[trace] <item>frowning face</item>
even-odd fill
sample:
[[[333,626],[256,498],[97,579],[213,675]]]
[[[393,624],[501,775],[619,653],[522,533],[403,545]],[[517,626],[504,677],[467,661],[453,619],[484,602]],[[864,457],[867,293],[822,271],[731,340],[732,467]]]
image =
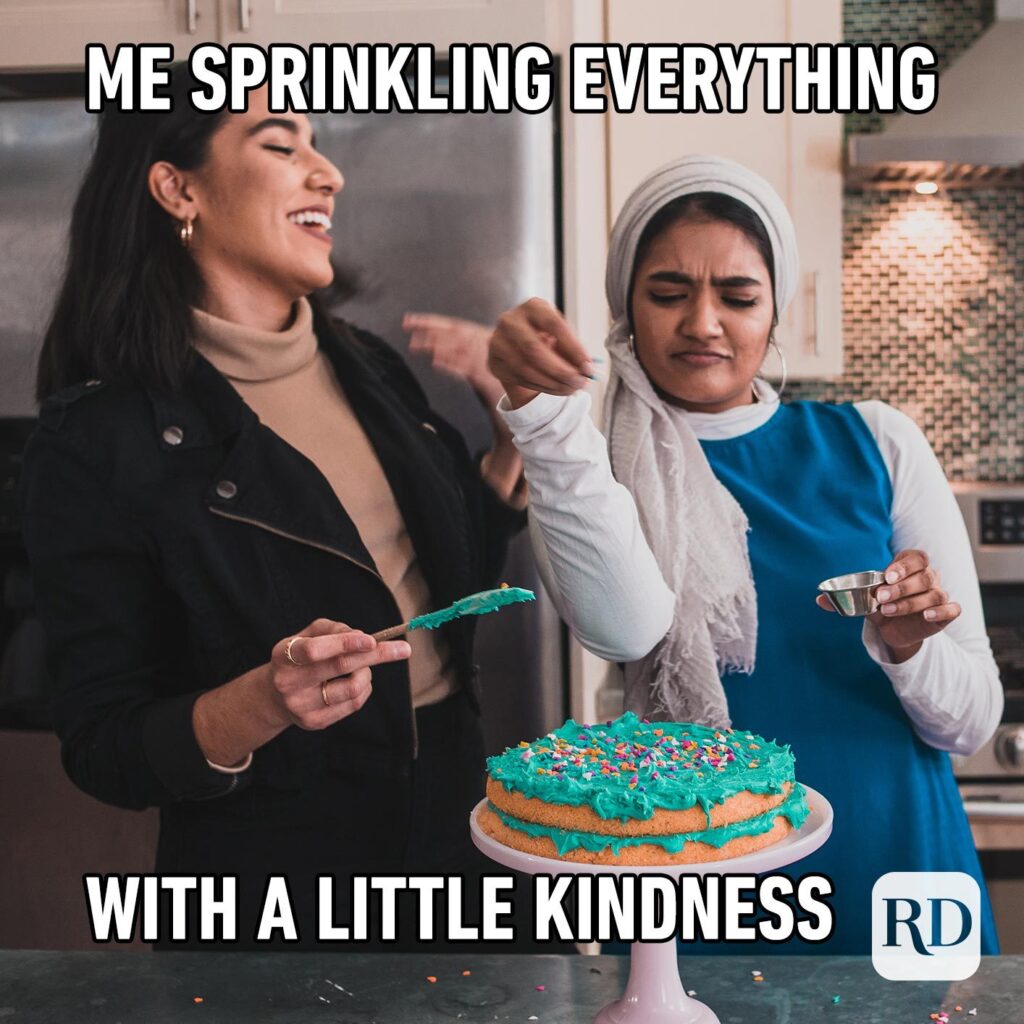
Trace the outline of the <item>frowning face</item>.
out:
[[[335,196],[344,184],[339,170],[316,150],[309,119],[301,114],[270,114],[265,89],[251,94],[248,112],[227,116],[211,140],[208,160],[193,175],[188,187],[195,204],[192,251],[208,291],[215,293],[229,288],[257,298],[262,294],[288,303],[332,281],[330,228]]]
[[[637,356],[647,375],[665,399],[693,411],[718,412],[752,401],[752,382],[764,360],[774,316],[774,306],[769,271],[758,249],[743,231],[729,222],[704,218],[677,220],[653,239],[636,270],[630,298]]]

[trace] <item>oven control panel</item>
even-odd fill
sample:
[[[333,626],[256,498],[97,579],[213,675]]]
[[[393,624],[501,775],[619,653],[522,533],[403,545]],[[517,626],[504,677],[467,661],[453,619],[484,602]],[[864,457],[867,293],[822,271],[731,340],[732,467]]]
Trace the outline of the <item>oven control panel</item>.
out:
[[[981,543],[987,545],[1024,545],[1024,500],[999,500],[983,499],[978,502],[979,512],[979,531]]]
[[[987,483],[953,483],[953,489],[964,519],[980,581],[983,586],[988,583],[1024,585],[1024,483],[997,482]]]
[[[985,777],[1024,780],[1024,724],[1005,722],[998,727],[994,736],[982,749],[970,756],[952,755],[954,774],[961,779]],[[1020,796],[1024,800],[1024,791]]]

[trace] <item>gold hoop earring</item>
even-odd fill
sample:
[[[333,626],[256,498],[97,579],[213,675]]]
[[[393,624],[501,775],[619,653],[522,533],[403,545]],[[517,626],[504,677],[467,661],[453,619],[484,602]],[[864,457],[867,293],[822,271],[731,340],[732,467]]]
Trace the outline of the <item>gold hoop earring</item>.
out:
[[[774,349],[779,360],[780,366],[780,381],[776,390],[778,398],[780,399],[785,389],[788,378],[788,370],[785,356],[781,348],[772,333],[768,342],[768,347]]]
[[[193,220],[190,218],[185,218],[179,222],[179,227],[178,231],[181,244],[184,249],[189,249],[193,233]]]

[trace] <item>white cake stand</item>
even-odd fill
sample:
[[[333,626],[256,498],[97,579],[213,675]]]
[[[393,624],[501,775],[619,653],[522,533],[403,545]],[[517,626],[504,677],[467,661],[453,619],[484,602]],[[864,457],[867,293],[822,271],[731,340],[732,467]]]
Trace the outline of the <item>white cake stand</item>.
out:
[[[646,867],[591,865],[531,855],[501,844],[482,831],[476,819],[488,800],[482,800],[471,813],[470,823],[473,842],[485,855],[506,867],[529,874],[632,874],[655,873],[672,877],[725,873],[763,874],[783,867],[807,856],[823,845],[831,833],[833,810],[823,795],[805,786],[810,813],[802,826],[777,843],[748,855],[714,862]],[[631,944],[631,964],[626,990],[621,998],[603,1008],[594,1019],[594,1024],[720,1024],[719,1019],[708,1006],[687,995],[680,979],[676,940],[659,942],[635,942]]]

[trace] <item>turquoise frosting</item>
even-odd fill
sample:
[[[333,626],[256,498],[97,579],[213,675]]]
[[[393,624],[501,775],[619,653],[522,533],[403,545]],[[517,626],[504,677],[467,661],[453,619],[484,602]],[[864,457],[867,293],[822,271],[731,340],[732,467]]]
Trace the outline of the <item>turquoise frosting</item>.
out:
[[[463,616],[488,614],[508,605],[515,603],[534,601],[536,596],[532,591],[503,585],[499,588],[470,595],[460,599],[446,608],[416,617],[409,621],[408,629],[434,629]]]
[[[741,730],[712,728],[690,723],[648,722],[629,712],[612,721],[597,725],[581,725],[571,719],[553,733],[488,758],[488,773],[508,790],[551,803],[590,807],[598,816],[610,820],[650,819],[658,808],[684,810],[700,804],[710,828],[710,808],[744,789],[759,794],[783,792],[785,783],[794,781],[794,757],[789,747]]]
[[[800,828],[809,813],[805,789],[796,783],[791,793],[780,805],[761,815],[731,824],[702,831],[656,836],[611,836],[586,832],[568,830],[523,821],[508,815],[489,802],[488,806],[507,826],[535,837],[548,837],[552,842],[560,856],[578,848],[597,853],[610,847],[613,854],[618,855],[623,848],[651,844],[659,846],[672,854],[680,852],[688,842],[697,841],[719,848],[732,839],[742,836],[761,834],[770,830],[779,815],[786,817],[794,828]]]

